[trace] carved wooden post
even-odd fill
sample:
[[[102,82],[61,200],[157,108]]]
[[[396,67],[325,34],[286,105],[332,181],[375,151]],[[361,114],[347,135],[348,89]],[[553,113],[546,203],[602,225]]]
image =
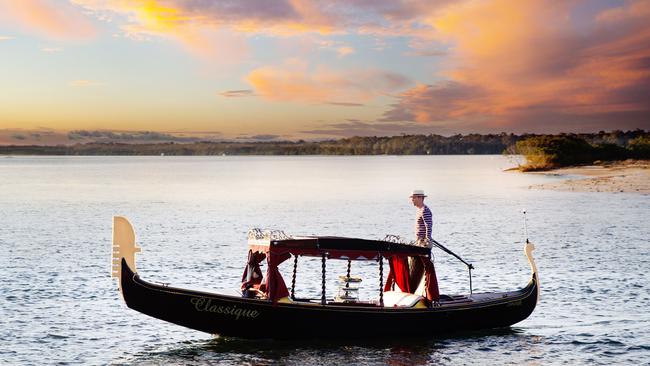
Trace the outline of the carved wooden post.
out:
[[[129,268],[135,272],[137,272],[135,260],[135,253],[140,252],[142,249],[135,244],[135,234],[132,226],[126,217],[117,216],[113,216],[113,238],[111,276],[118,278],[121,285],[121,270],[122,258],[124,258]]]

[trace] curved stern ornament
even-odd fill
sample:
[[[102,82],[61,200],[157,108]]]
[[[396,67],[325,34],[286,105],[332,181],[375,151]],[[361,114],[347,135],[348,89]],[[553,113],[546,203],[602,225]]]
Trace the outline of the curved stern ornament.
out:
[[[135,262],[135,253],[140,252],[142,249],[135,244],[135,234],[132,225],[125,217],[119,216],[113,216],[113,233],[112,256],[111,276],[118,278],[118,282],[121,284],[122,257],[126,260],[127,265],[135,272],[137,272]]]
[[[533,257],[532,256],[532,252],[535,248],[535,245],[527,240],[524,247],[524,251],[529,263],[531,269],[531,273],[536,281],[537,295],[537,302],[539,301],[540,289],[539,279],[537,267]]]

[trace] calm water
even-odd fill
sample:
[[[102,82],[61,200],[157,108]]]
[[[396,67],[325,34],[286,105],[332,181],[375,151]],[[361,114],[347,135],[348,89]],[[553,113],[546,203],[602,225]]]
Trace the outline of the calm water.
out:
[[[648,364],[650,359],[650,288],[646,273],[650,268],[650,196],[616,193],[582,193],[529,190],[527,186],[563,178],[501,172],[514,163],[503,156],[444,156],[398,157],[0,157],[0,364],[333,364],[399,365],[448,364]],[[250,341],[214,337],[154,319],[128,309],[121,300],[116,283],[109,276],[112,215],[126,215],[134,225],[142,252],[138,258],[138,270],[144,279],[185,287],[227,292],[238,287],[246,253],[246,232],[250,227],[279,228],[293,234],[314,234],[380,238],[389,233],[411,238],[414,212],[407,196],[416,187],[429,193],[428,203],[434,213],[435,238],[475,264],[475,291],[511,290],[524,286],[530,273],[522,251],[523,227],[521,208],[528,209],[528,228],[540,272],[541,301],[531,317],[509,329],[425,339],[309,341],[297,342]],[[468,292],[466,268],[439,251],[434,251],[442,293]],[[297,294],[319,296],[319,275],[317,262],[302,260]],[[371,263],[353,264],[353,272],[364,277],[361,295],[366,299],[376,296],[377,268]],[[332,279],[345,271],[345,263],[328,262]],[[282,269],[287,279],[291,269],[288,260]],[[341,335],[352,325],[341,323]]]

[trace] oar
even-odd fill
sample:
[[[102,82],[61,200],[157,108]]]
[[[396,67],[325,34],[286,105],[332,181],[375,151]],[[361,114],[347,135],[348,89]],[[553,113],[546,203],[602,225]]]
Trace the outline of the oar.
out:
[[[456,258],[466,265],[469,269],[474,269],[473,265],[469,263],[464,260],[459,256],[435,240],[434,239],[430,239],[432,243],[434,243],[437,247]]]
[[[472,269],[474,269],[473,265],[469,263],[464,260],[459,256],[438,242],[432,239],[430,239],[432,243],[445,252],[453,256],[459,260],[463,263],[468,267],[469,277],[470,297],[473,293],[472,276]]]

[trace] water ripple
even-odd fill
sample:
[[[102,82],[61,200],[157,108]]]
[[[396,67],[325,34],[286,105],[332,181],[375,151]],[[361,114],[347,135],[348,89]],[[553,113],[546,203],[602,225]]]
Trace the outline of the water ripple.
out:
[[[650,356],[649,283],[647,279],[650,197],[645,196],[525,190],[527,186],[545,182],[544,176],[501,173],[508,163],[500,157],[227,158],[202,158],[172,159],[174,168],[156,158],[47,158],[1,159],[0,168],[0,269],[0,364],[82,364],[151,365],[253,364],[257,365],[348,364],[376,365],[551,364],[646,364]],[[276,227],[291,233],[382,238],[386,233],[411,236],[413,211],[404,194],[416,187],[427,189],[436,224],[436,238],[471,260],[476,266],[473,279],[476,292],[522,288],[529,274],[522,251],[521,207],[528,208],[530,238],[538,245],[535,254],[541,274],[541,301],[531,317],[511,328],[427,339],[310,341],[304,342],[250,341],[213,337],[150,318],[125,307],[108,272],[112,214],[126,214],[134,224],[143,253],[138,258],[138,269],[146,280],[220,292],[231,291],[241,277],[245,256],[245,234],[249,227]],[[467,292],[467,272],[453,258],[434,252],[442,293]],[[353,271],[364,278],[361,297],[376,297],[377,270],[372,263],[354,263]],[[320,273],[306,270],[297,278],[299,296],[319,296]],[[331,263],[330,273],[345,273],[345,263]],[[300,269],[319,265],[318,260],[301,259]],[[279,268],[287,277],[292,268],[288,261]],[[334,275],[327,288],[335,288]]]

